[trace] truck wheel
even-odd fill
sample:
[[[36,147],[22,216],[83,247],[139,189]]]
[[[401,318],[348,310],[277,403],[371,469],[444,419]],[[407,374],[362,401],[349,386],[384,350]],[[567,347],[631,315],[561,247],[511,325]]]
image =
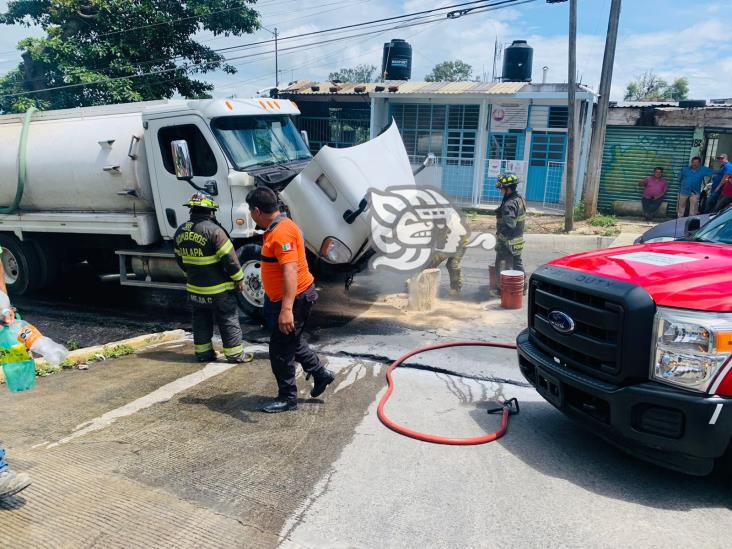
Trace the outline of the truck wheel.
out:
[[[236,293],[238,302],[241,309],[249,316],[258,319],[263,318],[264,291],[261,276],[261,245],[257,244],[247,244],[237,249],[237,253],[244,275],[244,281],[245,287],[244,291]]]
[[[30,242],[22,242],[12,235],[0,234],[0,245],[3,250],[1,258],[3,264],[8,292],[14,295],[22,295],[41,286],[43,279],[43,270],[36,247]]]

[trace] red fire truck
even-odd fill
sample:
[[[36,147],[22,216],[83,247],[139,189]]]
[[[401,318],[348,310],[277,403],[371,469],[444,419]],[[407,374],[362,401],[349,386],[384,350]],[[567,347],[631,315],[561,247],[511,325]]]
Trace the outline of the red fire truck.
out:
[[[517,338],[521,373],[548,402],[618,447],[638,457],[669,468],[696,475],[710,474],[716,461],[729,457],[732,433],[732,210],[725,211],[685,240],[607,249],[561,258],[538,269],[530,279],[528,326]]]

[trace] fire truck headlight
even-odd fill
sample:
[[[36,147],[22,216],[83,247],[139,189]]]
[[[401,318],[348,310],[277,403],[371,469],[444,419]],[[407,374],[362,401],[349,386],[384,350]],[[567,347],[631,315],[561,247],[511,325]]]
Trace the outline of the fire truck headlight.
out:
[[[724,313],[702,312],[663,308],[659,308],[655,320],[655,346],[651,371],[651,377],[656,381],[699,392],[707,392],[719,385],[717,378],[724,375],[725,365],[729,361],[732,350],[732,314]]]

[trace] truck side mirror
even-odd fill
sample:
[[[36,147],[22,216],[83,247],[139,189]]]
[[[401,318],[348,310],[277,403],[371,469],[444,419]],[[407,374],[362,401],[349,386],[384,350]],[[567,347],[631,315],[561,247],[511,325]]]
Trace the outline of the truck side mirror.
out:
[[[428,153],[421,165],[414,169],[413,170],[413,175],[415,176],[424,170],[425,168],[433,166],[436,164],[436,156],[432,153]]]
[[[171,142],[171,149],[176,177],[180,180],[191,181],[194,176],[190,154],[186,140],[175,140]]]
[[[698,231],[701,225],[701,220],[697,217],[693,217],[686,220],[684,230],[684,238],[687,239],[691,237],[696,231]]]
[[[307,131],[301,129],[300,134],[304,142],[308,149],[310,148],[309,138],[308,135]]]

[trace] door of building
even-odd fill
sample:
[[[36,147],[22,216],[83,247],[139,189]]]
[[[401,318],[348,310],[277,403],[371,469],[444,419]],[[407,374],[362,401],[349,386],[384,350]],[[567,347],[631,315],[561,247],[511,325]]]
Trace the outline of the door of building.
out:
[[[550,163],[564,162],[566,157],[566,151],[567,137],[566,133],[550,132],[532,132],[526,195],[526,201],[543,202],[545,198],[545,187],[547,179],[547,172],[550,168]]]

